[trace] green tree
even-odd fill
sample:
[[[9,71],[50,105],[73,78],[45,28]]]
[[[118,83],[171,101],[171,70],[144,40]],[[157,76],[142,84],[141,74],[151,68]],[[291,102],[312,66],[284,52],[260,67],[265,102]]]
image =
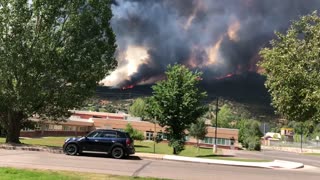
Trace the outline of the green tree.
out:
[[[312,135],[311,135],[313,139],[317,139],[316,138],[318,135],[320,138],[320,123],[319,123],[315,125],[314,130],[312,133]]]
[[[137,117],[141,117],[143,119],[147,117],[146,107],[146,103],[144,99],[140,98],[137,98],[134,102],[129,108],[129,114],[130,114]]]
[[[317,124],[310,120],[303,122],[290,121],[288,124],[288,127],[294,129],[294,133],[300,135],[301,135],[301,133],[305,136],[310,136],[315,132],[317,131]]]
[[[242,145],[244,147],[248,149],[249,150],[260,150],[261,146],[261,144],[260,139],[263,135],[260,130],[260,124],[258,121],[249,119],[250,120],[243,119],[245,120],[241,120],[237,125],[239,129],[239,141]]]
[[[207,108],[207,112],[202,116],[205,118],[211,120],[215,117],[216,106],[216,102],[208,104]]]
[[[237,120],[235,116],[232,111],[232,110],[229,105],[225,104],[221,107],[221,108],[219,112],[218,113],[218,127],[226,128],[230,128],[233,127],[232,122],[236,123],[234,122]],[[212,118],[212,125],[215,126],[215,118]]]
[[[197,119],[199,120],[195,123],[191,124],[190,128],[189,129],[189,135],[195,138],[196,138],[197,142],[197,145],[199,151],[199,140],[203,140],[208,132],[207,127],[205,123],[205,120],[203,119]]]
[[[271,41],[271,47],[262,49],[260,53],[263,59],[259,64],[264,69],[267,79],[265,84],[272,96],[272,105],[276,108],[277,112],[283,115],[291,121],[305,121],[311,119],[318,122],[320,118],[320,56],[319,52],[320,46],[320,19],[316,11],[310,15],[301,17],[300,20],[293,22],[286,34],[276,33],[278,39]]]
[[[166,80],[161,81],[152,87],[153,91],[153,96],[150,97],[147,108],[152,117],[157,117],[157,121],[162,127],[166,127],[166,131],[169,136],[169,145],[173,147],[173,153],[176,154],[180,152],[184,149],[185,138],[185,130],[189,128],[191,124],[196,122],[198,118],[202,116],[206,111],[206,106],[202,105],[201,100],[206,97],[206,93],[201,91],[197,86],[201,79],[201,72],[192,72],[186,67],[182,65],[169,65],[166,74]]]
[[[136,128],[135,130],[129,122],[126,126],[125,131],[125,132],[129,133],[132,139],[141,141],[144,140],[144,136],[142,132],[137,130]]]
[[[85,0],[79,1],[53,0],[2,0],[0,6],[0,85],[0,121],[7,131],[6,142],[19,143],[19,137],[22,123],[34,115],[43,119],[48,119],[58,121],[70,115],[67,110],[80,107],[83,101],[93,94],[100,80],[110,73],[117,66],[114,54],[116,49],[115,36],[110,25],[110,20],[112,16],[110,0],[103,1]]]

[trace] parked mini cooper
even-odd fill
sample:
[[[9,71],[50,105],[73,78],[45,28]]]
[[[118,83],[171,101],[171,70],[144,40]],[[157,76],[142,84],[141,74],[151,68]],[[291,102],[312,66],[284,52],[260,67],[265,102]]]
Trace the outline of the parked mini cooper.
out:
[[[83,137],[77,138],[67,138],[63,146],[63,150],[65,154],[70,155],[75,155],[80,154],[84,152],[96,152],[107,153],[114,158],[119,159],[135,153],[134,144],[133,140],[128,133],[120,131],[115,130],[99,129],[100,130],[95,130],[91,132],[87,135]]]

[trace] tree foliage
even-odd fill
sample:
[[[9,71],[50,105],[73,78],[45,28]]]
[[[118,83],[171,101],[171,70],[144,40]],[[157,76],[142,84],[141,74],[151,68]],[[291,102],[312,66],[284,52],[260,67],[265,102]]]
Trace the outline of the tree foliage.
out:
[[[112,16],[110,1],[92,0],[71,1],[61,0],[23,0],[19,1],[11,0],[2,0],[0,6],[0,96],[0,121],[7,131],[7,142],[19,142],[19,135],[22,123],[31,116],[36,115],[42,118],[56,120],[60,117],[69,115],[68,110],[80,106],[85,99],[92,95],[99,81],[107,75],[116,65],[114,54],[116,47],[114,34],[109,23]]]
[[[197,147],[199,147],[199,140],[203,140],[208,132],[207,127],[206,123],[205,125],[205,120],[203,119],[198,119],[196,123],[191,124],[191,125],[189,129],[189,135],[196,138],[197,142]]]
[[[225,104],[220,108],[220,109],[218,113],[218,127],[227,128],[231,128],[233,127],[232,123],[236,123],[236,119],[237,121],[238,119],[232,111],[231,107],[229,105]],[[212,125],[215,126],[215,118],[212,118]]]
[[[272,96],[272,104],[280,114],[284,115],[288,120],[295,121],[303,121],[310,120],[319,121],[320,117],[320,55],[319,51],[320,47],[320,18],[315,11],[310,15],[301,17],[300,20],[293,22],[286,34],[276,33],[278,39],[271,41],[271,47],[262,49],[260,53],[264,60],[260,62],[260,66],[264,69],[267,80],[265,84]]]
[[[125,132],[129,133],[132,139],[141,141],[144,140],[144,136],[142,132],[137,130],[136,128],[135,130],[129,122],[126,126],[125,131]]]
[[[147,117],[146,105],[147,107],[145,100],[141,98],[137,98],[134,102],[129,108],[129,113],[134,116],[139,117],[141,117],[143,119]]]
[[[249,150],[260,150],[261,146],[261,144],[260,139],[263,135],[260,130],[260,124],[258,121],[249,119],[250,120],[243,119],[237,124],[239,131],[239,136],[238,140],[242,145],[244,147],[248,149]]]
[[[181,152],[183,150],[185,141],[185,130],[189,128],[191,124],[196,122],[197,119],[203,115],[206,111],[206,106],[202,106],[201,100],[206,96],[206,92],[201,92],[199,88],[197,87],[201,79],[201,72],[193,72],[189,70],[189,69],[182,65],[169,65],[166,74],[166,80],[161,81],[152,87],[153,91],[153,96],[149,98],[148,105],[148,110],[152,117],[156,117],[160,125],[164,127],[164,125],[169,136],[169,145],[173,147],[174,151],[174,154]]]

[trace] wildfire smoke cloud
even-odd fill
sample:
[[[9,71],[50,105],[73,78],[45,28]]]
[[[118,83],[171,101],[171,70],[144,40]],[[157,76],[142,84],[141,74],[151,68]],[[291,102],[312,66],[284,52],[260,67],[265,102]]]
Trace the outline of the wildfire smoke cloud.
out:
[[[260,48],[266,45],[274,36],[274,31],[283,31],[287,29],[291,21],[320,8],[320,0],[211,0],[114,0],[112,7],[114,16],[111,23],[117,36],[118,50],[118,68],[102,81],[105,85],[122,87],[133,84],[151,83],[162,77],[167,64],[180,63],[192,68],[204,71],[204,80],[208,81],[236,73],[243,73],[247,71],[257,71],[255,64],[260,59],[257,55]]]

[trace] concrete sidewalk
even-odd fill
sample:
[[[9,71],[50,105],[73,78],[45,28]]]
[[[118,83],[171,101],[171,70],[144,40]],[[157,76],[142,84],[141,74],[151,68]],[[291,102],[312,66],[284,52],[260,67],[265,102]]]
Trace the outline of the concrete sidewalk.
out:
[[[158,154],[144,153],[135,153],[134,157],[135,156],[137,156],[141,158],[146,158],[162,160],[180,161],[198,163],[212,164],[221,165],[235,166],[246,167],[267,168],[272,169],[280,168],[285,169],[295,169],[302,168],[305,166],[301,163],[293,162],[289,161],[275,160],[271,162],[247,162],[227,160],[210,159],[200,158],[189,157],[173,155]],[[20,145],[0,144],[0,149],[15,150],[38,151],[42,151],[54,153],[63,154],[62,148],[56,147],[51,147],[35,146],[19,144]]]
[[[200,158],[190,157],[171,155],[158,154],[142,153],[137,153],[134,155],[144,158],[158,159],[165,160],[181,161],[188,162],[200,163],[213,164],[221,165],[236,166],[247,167],[266,168],[273,169],[277,168],[288,169],[294,169],[303,168],[305,164],[295,162],[279,160],[275,160],[271,162],[246,162],[238,161],[226,160],[212,159]]]

